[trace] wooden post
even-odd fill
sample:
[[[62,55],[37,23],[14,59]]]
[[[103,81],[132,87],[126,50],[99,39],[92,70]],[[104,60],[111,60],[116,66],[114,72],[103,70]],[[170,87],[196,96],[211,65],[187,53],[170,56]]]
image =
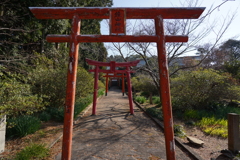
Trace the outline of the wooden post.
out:
[[[72,139],[73,123],[74,108],[75,100],[76,79],[77,75],[78,56],[78,52],[79,44],[77,40],[77,35],[79,35],[80,31],[80,20],[79,18],[76,14],[73,18],[72,23],[72,29],[70,46],[69,59],[69,63],[67,77],[67,81],[66,98],[64,116],[63,140],[62,149],[62,160],[70,160],[71,158]]]
[[[108,88],[108,72],[106,76],[106,81],[105,92],[105,96],[107,96]]]
[[[235,113],[229,113],[228,116],[228,149],[233,152],[235,153],[236,152],[240,150],[240,146],[239,129],[239,115]]]
[[[164,33],[163,20],[161,16],[157,16],[155,19],[155,24],[156,34],[158,37],[157,45],[158,55],[159,75],[160,80],[159,85],[160,83],[160,89],[159,87],[162,104],[162,108],[164,117],[164,126],[165,140],[166,150],[167,160],[174,160],[176,159],[175,154],[175,145],[173,127],[172,108],[170,94],[169,76],[168,71],[168,66],[166,53],[165,48],[165,38]]]
[[[122,75],[122,94],[124,97],[125,87],[124,82],[125,84],[124,72]]]
[[[130,71],[130,67],[127,67],[127,76],[128,90],[128,96],[130,108],[130,112],[133,116],[134,113],[133,106],[132,91],[131,78]]]
[[[95,71],[94,86],[93,100],[92,115],[96,115],[96,104],[97,98],[98,88],[98,84],[99,70],[99,66],[97,66],[95,67]]]

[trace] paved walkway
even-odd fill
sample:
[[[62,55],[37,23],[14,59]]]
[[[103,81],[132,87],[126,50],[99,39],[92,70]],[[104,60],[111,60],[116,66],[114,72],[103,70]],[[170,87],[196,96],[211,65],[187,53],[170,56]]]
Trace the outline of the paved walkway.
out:
[[[128,96],[122,96],[121,90],[113,87],[109,91],[107,96],[105,96],[97,102],[97,116],[91,116],[91,109],[85,114],[83,118],[78,121],[77,126],[74,130],[72,152],[72,160],[161,160],[166,159],[166,156],[164,135],[160,129],[156,126],[154,122],[135,106],[134,107],[135,114],[130,116],[129,111]],[[189,158],[180,150],[176,148],[177,160],[188,160]],[[59,154],[56,159],[60,159],[61,155]]]

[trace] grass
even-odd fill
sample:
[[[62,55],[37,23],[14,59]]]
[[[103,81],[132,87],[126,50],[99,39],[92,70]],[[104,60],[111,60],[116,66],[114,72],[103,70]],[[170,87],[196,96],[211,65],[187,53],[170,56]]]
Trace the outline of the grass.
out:
[[[44,146],[46,145],[40,144],[36,144],[35,143],[31,144],[32,145],[26,147],[18,153],[17,154],[15,160],[40,160],[46,158],[49,154],[49,149]]]
[[[204,132],[209,135],[214,136],[219,136],[225,138],[227,138],[228,134],[227,121],[226,119],[217,119],[214,117],[203,117],[200,121],[196,123],[196,125],[200,126],[200,127],[203,131]]]
[[[143,96],[137,96],[135,97],[135,101],[136,101],[141,104],[145,103],[146,102],[146,98]]]
[[[229,113],[233,113],[240,114],[240,108],[236,107],[229,106],[225,105],[217,105],[217,107],[214,107],[210,110],[186,110],[183,114],[183,119],[189,121],[193,120],[193,121],[197,122],[195,124],[201,128],[203,132],[209,135],[214,136],[218,136],[223,138],[227,138],[228,134],[227,121],[227,114]]]

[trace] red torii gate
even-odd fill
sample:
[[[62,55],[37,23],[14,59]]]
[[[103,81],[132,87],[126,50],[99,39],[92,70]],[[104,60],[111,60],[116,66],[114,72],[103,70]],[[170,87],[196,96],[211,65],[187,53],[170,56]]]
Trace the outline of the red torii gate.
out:
[[[108,79],[109,77],[111,81],[111,78],[118,78],[119,81],[119,78],[122,78],[122,87],[121,85],[122,89],[122,94],[124,97],[125,87],[124,82],[126,81],[124,81],[126,77],[124,74],[125,73],[119,74],[114,73],[113,75],[109,75],[109,73],[105,73],[107,74],[104,76],[102,76],[106,78],[106,83],[105,96],[107,96],[108,88]]]
[[[141,60],[138,60],[130,62],[124,62],[118,63],[114,61],[108,62],[101,62],[88,59],[86,59],[86,62],[90,65],[94,65],[95,67],[95,69],[89,70],[89,72],[93,72],[95,73],[94,80],[94,93],[93,100],[92,115],[96,115],[96,103],[97,99],[98,83],[99,72],[108,73],[114,73],[114,74],[118,73],[122,73],[122,74],[126,73],[127,80],[128,84],[128,96],[129,100],[130,112],[132,114],[134,114],[133,106],[132,93],[132,87],[130,77],[131,79],[130,71],[131,73],[130,66],[136,66],[139,62]],[[107,70],[99,69],[100,66],[110,66],[110,70]],[[124,67],[127,69],[123,70],[116,70],[116,67]]]
[[[47,35],[47,41],[52,42],[70,42],[69,63],[67,82],[67,90],[65,106],[64,121],[62,152],[62,159],[67,160],[71,159],[72,132],[73,128],[73,115],[75,100],[76,75],[78,60],[78,50],[80,42],[157,42],[158,60],[159,66],[160,88],[161,97],[164,119],[164,129],[167,160],[175,160],[175,148],[173,128],[172,109],[170,95],[169,79],[167,63],[167,58],[165,48],[165,42],[188,42],[188,36],[170,36],[164,35],[163,19],[196,19],[201,15],[205,8],[202,7],[198,8],[157,8],[117,8],[87,7],[83,8],[71,7],[30,7],[31,12],[39,19],[72,19],[72,29],[70,35]],[[149,36],[147,35],[125,35],[125,19],[154,19],[155,25],[156,35]],[[80,35],[80,19],[110,19],[110,27],[111,35]]]

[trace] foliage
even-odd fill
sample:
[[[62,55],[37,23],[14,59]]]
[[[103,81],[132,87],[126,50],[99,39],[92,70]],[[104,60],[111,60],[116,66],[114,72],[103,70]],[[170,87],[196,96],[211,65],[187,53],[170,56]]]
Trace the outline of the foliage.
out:
[[[88,106],[92,103],[92,98],[93,100],[92,95],[90,95],[84,98],[80,99],[79,98],[76,102],[74,112],[74,118],[76,118],[79,113],[80,113]]]
[[[46,146],[42,144],[38,144],[35,143],[31,144],[32,145],[26,147],[18,153],[17,154],[15,160],[34,160],[32,159],[37,160],[35,159],[40,160],[46,158],[49,154],[49,149],[45,147]]]
[[[224,138],[227,138],[228,133],[227,126],[227,120],[225,119],[217,119],[213,117],[203,117],[200,122],[197,123],[197,125],[201,127],[204,132],[210,135],[215,136],[220,136]]]
[[[50,114],[51,118],[56,121],[61,122],[65,121],[64,120],[64,107],[58,107],[60,108],[52,107],[48,107],[46,110],[47,113]]]
[[[46,122],[50,120],[51,119],[51,115],[45,111],[43,111],[43,112],[39,114],[39,119],[42,121]]]
[[[171,79],[171,89],[173,105],[173,109],[180,109],[184,110],[191,109],[211,109],[211,104],[215,104],[225,99],[233,99],[238,100],[240,91],[234,80],[230,75],[226,74],[221,74],[218,72],[211,69],[203,69],[205,70],[189,71],[184,71],[180,73],[177,77]]]
[[[152,107],[151,108],[147,108],[146,111],[147,113],[154,117],[160,119],[158,120],[163,120],[163,116],[162,111],[160,108]]]
[[[9,74],[11,73],[4,74],[0,72],[0,106],[1,114],[7,114],[9,118],[10,117],[14,117],[25,114],[29,115],[39,111],[43,110],[46,103],[43,103],[43,99],[40,97],[32,93],[30,85],[25,83],[24,81],[20,81],[17,79],[22,79],[21,76],[14,74]]]
[[[154,96],[152,97],[153,101],[153,104],[161,104],[160,97],[158,96]]]
[[[38,68],[32,71],[31,75],[31,79],[33,83],[34,87],[33,88],[34,93],[40,94],[38,95],[40,96],[44,96],[44,101],[45,101],[49,102],[49,106],[58,108],[63,106],[65,101],[66,95],[66,85],[67,73],[66,69],[45,69],[41,67]],[[85,97],[90,93],[92,93],[93,89],[93,78],[91,74],[89,73],[84,69],[80,67],[79,66],[77,74],[76,91],[76,99],[80,98]]]
[[[232,74],[233,77],[237,79],[240,79],[240,61],[238,60],[234,60],[230,62],[225,62],[223,66],[223,70],[231,74]]]
[[[135,101],[136,101],[141,104],[145,103],[146,102],[146,98],[142,96],[137,96],[135,97]]]
[[[7,124],[6,137],[8,138],[19,137],[23,137],[29,134],[31,134],[35,132],[40,128],[41,124],[40,120],[36,117],[27,115],[23,115],[16,118],[7,119]]]
[[[133,86],[135,90],[140,91],[141,91],[148,94],[149,97],[150,93],[154,94],[152,95],[157,95],[158,93],[158,91],[155,85],[152,80],[148,75],[140,74],[138,75],[137,76],[132,78],[131,81]]]
[[[184,127],[181,125],[179,125],[175,124],[174,127],[174,135],[182,138],[186,136],[186,134],[184,130]]]
[[[104,95],[105,91],[104,89],[99,89],[98,92],[98,96],[100,96]]]

